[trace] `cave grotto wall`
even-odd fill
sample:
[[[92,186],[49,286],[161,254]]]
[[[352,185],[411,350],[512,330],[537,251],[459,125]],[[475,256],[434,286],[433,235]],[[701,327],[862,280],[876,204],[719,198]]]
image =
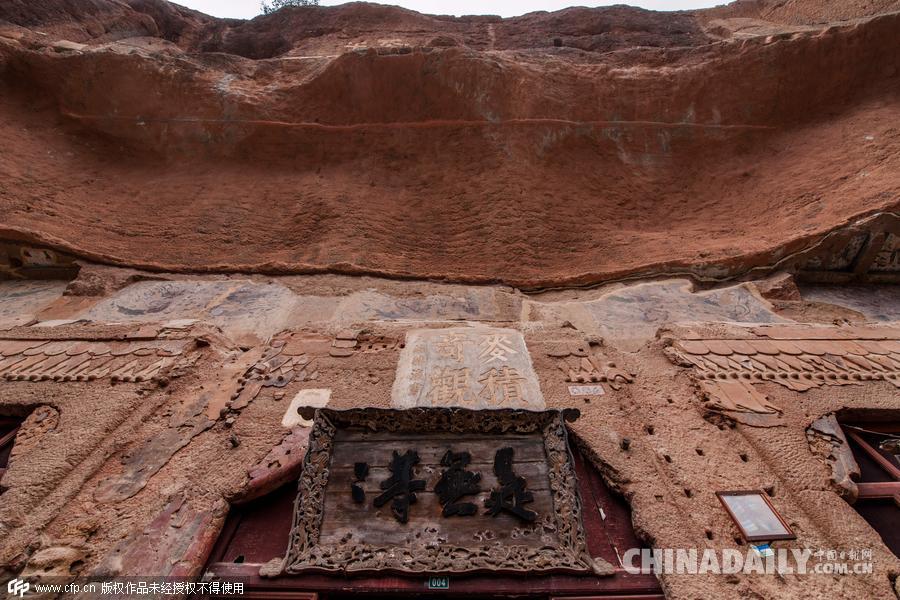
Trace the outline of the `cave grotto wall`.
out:
[[[25,327],[13,320],[1,335],[0,412],[29,416],[21,430],[0,497],[0,521],[5,533],[0,551],[5,571],[35,577],[163,573],[179,577],[198,577],[231,504],[254,499],[298,476],[310,423],[297,415],[297,404],[335,408],[392,407],[396,376],[409,332],[453,326],[512,328],[521,332],[547,408],[578,408],[582,417],[570,426],[572,439],[631,506],[635,529],[653,547],[741,548],[743,542],[713,493],[721,489],[764,489],[797,534],[799,547],[873,548],[874,574],[857,576],[664,576],[662,582],[668,598],[838,596],[890,597],[899,562],[843,497],[848,492],[833,480],[832,460],[808,430],[820,419],[850,409],[894,416],[899,409],[895,370],[846,371],[847,379],[810,378],[803,392],[761,377],[749,383],[748,402],[737,407],[714,386],[720,379],[708,377],[724,354],[785,337],[821,345],[861,344],[886,361],[894,360],[900,335],[889,325],[796,324],[772,312],[773,305],[751,287],[725,288],[760,307],[750,318],[768,323],[675,325],[678,295],[665,285],[622,286],[613,293],[655,298],[661,287],[669,311],[645,338],[622,337],[622,326],[605,329],[606,337],[559,316],[577,315],[571,298],[553,311],[523,310],[521,295],[510,289],[383,282],[381,289],[338,278],[285,280],[279,283],[306,294],[293,309],[312,309],[319,319],[256,337],[244,324],[267,325],[259,309],[278,310],[247,290],[247,282],[203,277],[168,290],[169,310],[137,282],[90,299],[95,318],[111,297],[140,319],[129,324],[107,325],[83,318],[59,319]],[[222,304],[204,304],[213,314],[226,315],[221,328],[189,312],[191,293],[203,298],[212,283]],[[588,382],[604,386],[603,397],[571,397],[568,385]],[[130,278],[105,269],[83,271],[81,280],[125,281]],[[726,316],[732,300],[718,296],[717,304]],[[333,311],[322,311],[322,298],[331,299]],[[140,293],[123,297],[133,285]]]

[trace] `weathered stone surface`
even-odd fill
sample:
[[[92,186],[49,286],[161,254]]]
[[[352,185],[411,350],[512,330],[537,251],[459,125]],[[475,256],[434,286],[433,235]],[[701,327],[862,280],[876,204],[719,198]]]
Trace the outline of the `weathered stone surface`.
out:
[[[94,495],[99,502],[114,503],[128,498],[139,492],[147,483],[169,460],[179,450],[185,446],[196,436],[210,428],[216,422],[209,419],[206,413],[209,396],[204,394],[194,402],[182,408],[170,418],[167,429],[155,434],[143,444],[133,450],[132,454],[123,457],[124,472],[119,476],[108,479],[99,485]]]
[[[259,394],[265,388],[283,389],[292,382],[299,382],[318,378],[316,360],[306,352],[315,352],[317,346],[326,346],[321,342],[301,336],[293,337],[289,335],[272,339],[265,348],[250,352],[245,362],[251,363],[242,376],[238,378],[236,387],[231,394],[231,398],[226,404],[229,411],[239,411],[247,407]]]
[[[26,324],[35,318],[40,311],[61,297],[66,287],[66,283],[62,281],[0,281],[0,330]]]
[[[788,322],[773,311],[770,305],[745,284],[706,291],[694,291],[691,282],[681,279],[632,285],[603,294],[600,298],[573,302],[558,302],[542,303],[527,301],[529,308],[536,310],[535,320],[545,320],[551,313],[559,320],[567,320],[583,331],[596,332],[619,347],[633,350],[655,337],[657,331],[662,325],[681,322],[725,321],[744,323],[771,323]]]
[[[431,330],[413,330],[407,333],[406,345],[401,354],[392,394],[392,405],[404,408],[416,406],[434,407],[457,406],[472,408],[522,408],[539,409],[546,406],[522,334],[512,329],[480,327],[459,327]]]
[[[238,503],[247,502],[265,495],[291,480],[296,480],[301,472],[310,432],[309,426],[301,425],[292,428],[289,434],[285,436],[281,443],[268,452],[261,462],[248,470],[249,481],[231,501]]]
[[[700,385],[704,395],[708,399],[710,408],[727,412],[746,412],[773,415],[782,412],[780,408],[772,404],[765,395],[756,390],[751,384],[745,381],[701,381]]]
[[[399,298],[372,291],[361,292],[353,295],[342,302],[338,310],[340,318],[352,322],[368,320],[449,321],[506,321],[518,318],[520,300],[516,299],[511,295],[488,288],[471,288],[456,295],[442,294],[433,294],[423,297]]]
[[[31,556],[20,576],[33,586],[37,583],[46,583],[59,584],[63,581],[70,581],[78,575],[85,563],[86,553],[84,549],[64,546],[52,546],[41,549]],[[55,597],[51,594],[46,594],[39,597],[48,598]]]
[[[828,303],[843,306],[862,313],[869,321],[900,321],[900,296],[897,286],[863,286],[841,285],[812,285],[808,284],[800,286],[804,300]]]
[[[600,348],[588,343],[582,342],[556,343],[547,348],[547,355],[556,359],[558,368],[565,374],[567,382],[578,383],[601,382],[606,383],[614,390],[620,389],[624,384],[634,382],[634,374],[625,371],[618,367],[617,363],[605,356]],[[570,391],[573,387],[584,387],[582,386],[569,386]]]
[[[850,503],[857,501],[858,489],[855,481],[860,475],[860,469],[854,457],[848,442],[835,416],[831,414],[820,418],[813,422],[807,430],[807,436],[811,449],[825,458],[831,464],[832,472],[831,482]]]
[[[88,48],[87,45],[74,42],[67,40],[59,40],[54,42],[53,42],[51,47],[58,52],[80,52]]]
[[[198,574],[214,542],[225,511],[225,503],[221,502],[211,510],[199,510],[193,507],[188,500],[181,495],[176,495],[168,501],[163,509],[142,529],[116,545],[91,574],[100,577],[131,576],[146,576],[147,572],[158,576],[178,578],[192,578]]]
[[[821,18],[821,1],[798,22],[793,3],[739,3],[733,8],[662,15],[623,7],[564,11],[509,19],[441,18],[363,5],[329,7],[236,23],[182,11],[164,3],[94,0],[89,11],[56,1],[14,3],[4,19],[29,28],[26,44],[3,44],[2,63],[22,66],[3,70],[2,81],[18,92],[2,95],[5,146],[18,148],[2,157],[10,190],[0,207],[6,229],[33,242],[50,243],[85,258],[152,270],[289,273],[334,272],[505,283],[533,288],[594,283],[647,273],[690,273],[712,279],[770,265],[818,242],[859,217],[896,210],[900,154],[892,126],[899,112],[892,96],[900,58],[893,43],[899,18],[890,0],[852,5]],[[60,37],[103,49],[77,54],[49,49]],[[81,152],[70,152],[72,139],[53,125],[60,118],[74,119]],[[38,93],[48,100],[37,115],[26,99]],[[204,51],[232,53],[227,61],[207,60]],[[740,29],[748,13],[765,27]],[[874,264],[893,269],[890,249]],[[430,45],[440,35],[457,41],[453,46]],[[828,26],[831,19],[872,17]],[[376,89],[358,82],[383,81]]]
[[[334,303],[326,300],[298,296],[281,284],[262,284],[244,280],[223,281],[182,280],[178,281],[142,281],[131,285],[77,316],[100,322],[159,322],[192,318],[201,318],[220,327],[236,340],[248,339],[260,341],[293,324],[329,319],[334,309]]]
[[[784,272],[779,272],[763,280],[755,281],[754,285],[762,296],[768,299],[789,300],[801,300],[801,295],[792,275]]]

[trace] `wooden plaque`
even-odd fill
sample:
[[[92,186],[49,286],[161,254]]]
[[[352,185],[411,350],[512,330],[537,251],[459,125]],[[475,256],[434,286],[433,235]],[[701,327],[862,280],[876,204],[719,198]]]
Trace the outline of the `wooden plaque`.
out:
[[[563,415],[560,411],[535,412],[514,410],[477,411],[458,408],[417,408],[406,410],[365,409],[317,411],[295,503],[293,523],[286,556],[264,566],[260,575],[271,576],[312,571],[354,573],[388,571],[407,573],[522,572],[588,572],[613,575],[614,568],[604,560],[592,558],[587,551],[573,461],[568,445]],[[463,468],[472,485],[458,502],[469,505],[460,515],[449,509],[446,491],[451,457],[467,453]],[[403,494],[396,494],[398,477],[403,480]],[[512,488],[519,489],[513,500]]]

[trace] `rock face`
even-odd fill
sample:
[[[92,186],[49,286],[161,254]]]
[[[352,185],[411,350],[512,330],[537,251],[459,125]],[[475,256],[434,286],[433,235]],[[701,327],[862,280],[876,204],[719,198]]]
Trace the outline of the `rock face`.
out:
[[[889,598],[896,591],[900,549],[882,499],[900,484],[887,443],[900,417],[900,295],[900,269],[900,1],[748,0],[710,10],[661,14],[621,6],[531,14],[516,18],[430,16],[372,4],[285,10],[249,21],[216,19],[160,0],[1,0],[0,5],[0,586],[11,577],[56,584],[91,577],[243,580],[251,594],[351,593],[419,598],[425,572],[488,567],[530,551],[527,593],[549,597],[784,598]],[[772,542],[774,550],[820,549],[808,575],[758,573],[755,567],[730,575],[626,574],[540,576],[547,559],[581,547],[577,504],[595,569],[624,564],[631,548],[733,551],[758,557],[714,493],[730,489],[763,493],[797,538]],[[419,519],[437,515],[443,468],[462,470],[463,448],[498,485],[518,465],[544,515],[531,527],[449,522],[474,541],[462,546]],[[423,451],[416,478],[428,484],[403,530],[390,503],[371,513],[354,511],[393,474],[393,445]],[[316,555],[347,556],[324,567],[356,569],[359,557],[409,556],[416,577],[281,574],[314,538]],[[454,595],[523,593],[520,574],[452,575]],[[559,411],[539,447],[527,423],[506,410]],[[324,449],[358,444],[361,457],[328,458]],[[463,409],[482,428],[442,419]],[[577,502],[566,467],[572,459],[582,500]],[[349,408],[362,428],[343,438]],[[328,496],[329,470],[345,495]]]
[[[656,13],[621,6],[601,9],[576,8],[513,18],[427,16],[393,7],[356,3],[330,8],[289,9],[248,21],[220,20],[159,0],[10,1],[0,6],[0,145],[8,150],[0,158],[0,237],[21,239],[100,262],[153,270],[359,273],[544,287],[595,283],[637,273],[691,272],[726,278],[769,264],[868,214],[897,211],[900,192],[900,107],[896,95],[900,80],[900,2],[740,2],[707,11]]]

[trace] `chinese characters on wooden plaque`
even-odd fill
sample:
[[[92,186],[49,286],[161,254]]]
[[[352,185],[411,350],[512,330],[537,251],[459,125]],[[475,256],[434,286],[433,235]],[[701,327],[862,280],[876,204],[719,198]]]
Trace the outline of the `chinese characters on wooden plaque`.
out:
[[[512,408],[544,409],[545,405],[521,332],[510,329],[482,327],[459,327],[442,329],[410,331],[399,363],[392,396],[394,406],[404,408],[419,406],[425,407]]]
[[[536,412],[507,410],[421,409],[404,410],[358,409],[344,411],[318,410],[301,479],[287,557],[263,568],[263,576],[317,570],[331,572],[358,572],[388,570],[403,572],[559,571],[613,574],[609,564],[588,554],[581,519],[581,507],[562,414],[557,411]]]

